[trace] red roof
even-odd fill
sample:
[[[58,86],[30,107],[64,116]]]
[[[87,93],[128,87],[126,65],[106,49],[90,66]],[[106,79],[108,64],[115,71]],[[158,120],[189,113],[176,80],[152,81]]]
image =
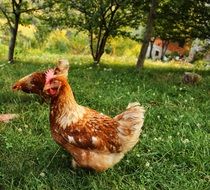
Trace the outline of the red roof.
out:
[[[183,46],[185,47],[180,47],[178,43],[179,42],[169,42],[169,44],[167,50],[171,52],[176,52],[180,54],[182,54],[186,53],[189,49],[190,48],[186,45]],[[162,47],[163,43],[163,41],[159,38],[157,38],[154,43],[156,45]]]

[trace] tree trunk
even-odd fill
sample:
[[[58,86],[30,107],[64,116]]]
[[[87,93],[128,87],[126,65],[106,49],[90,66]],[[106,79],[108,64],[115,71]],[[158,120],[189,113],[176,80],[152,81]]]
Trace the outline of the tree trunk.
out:
[[[94,59],[93,65],[95,66],[99,65],[100,59],[101,58],[96,57],[92,59]]]
[[[139,70],[143,68],[143,66],[145,59],[147,51],[149,44],[149,42],[145,42],[144,40],[141,50],[141,51],[138,58],[136,68]]]
[[[101,58],[104,53],[105,46],[107,41],[108,36],[109,36],[108,32],[104,32],[106,33],[104,34],[99,47],[97,54],[96,58],[97,56],[97,60],[99,64]]]
[[[103,49],[99,49],[96,53],[95,51],[94,64],[94,65],[98,65],[100,62],[100,60],[104,52],[104,47],[100,47]]]
[[[153,27],[155,18],[156,10],[156,9],[158,5],[159,0],[151,0],[150,12],[149,13],[147,21],[146,30],[144,36],[143,44],[137,61],[136,68],[139,70],[141,70],[143,67],[146,55],[149,44],[149,42],[152,36]]]
[[[110,29],[112,25],[114,17],[115,16],[117,11],[119,8],[119,4],[115,5],[117,6],[110,6],[105,13],[104,15],[103,13],[101,20],[102,18],[101,25],[100,23],[98,34],[95,34],[96,37],[97,35],[96,48],[94,48],[94,38],[93,40],[94,32],[91,30],[93,29],[89,30],[90,34],[90,47],[92,56],[94,60],[94,65],[98,65],[100,62],[100,60],[104,52],[105,46],[108,38],[110,34]],[[111,13],[107,15],[107,11],[110,9],[111,9]],[[106,21],[106,19],[109,15],[110,17],[109,21]],[[105,31],[104,29],[105,27]],[[112,9],[113,8],[115,9]]]
[[[90,33],[90,46],[91,52],[94,62],[94,64],[95,66],[99,64],[101,58],[104,52],[105,47],[107,39],[109,35],[108,32],[105,32],[102,38],[101,37],[97,39],[97,47],[95,50],[93,46],[94,46],[93,43],[94,45],[93,33]]]
[[[162,46],[161,59],[163,61],[165,54],[167,50],[169,44],[169,40],[163,40],[162,42]]]
[[[19,23],[20,15],[15,15],[15,20],[14,27],[11,27],[10,30],[11,36],[9,44],[8,60],[10,64],[14,63],[14,53],[16,42],[17,35]]]

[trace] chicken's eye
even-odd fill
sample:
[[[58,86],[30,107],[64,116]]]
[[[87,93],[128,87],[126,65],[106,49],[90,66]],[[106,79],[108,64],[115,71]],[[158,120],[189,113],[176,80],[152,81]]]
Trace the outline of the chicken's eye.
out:
[[[57,81],[54,80],[50,83],[53,84],[57,84]]]
[[[55,86],[59,86],[60,84],[61,83],[57,80],[53,80],[51,83],[51,85]]]

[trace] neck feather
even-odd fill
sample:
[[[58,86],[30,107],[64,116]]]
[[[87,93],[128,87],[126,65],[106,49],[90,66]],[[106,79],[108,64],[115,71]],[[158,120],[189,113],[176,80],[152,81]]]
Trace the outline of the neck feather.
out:
[[[83,106],[78,105],[74,98],[73,93],[69,85],[65,85],[60,88],[59,93],[55,98],[51,100],[51,115],[50,113],[51,120],[53,123],[64,129],[68,126],[72,124],[77,122],[78,120],[82,118],[85,112],[85,110]]]

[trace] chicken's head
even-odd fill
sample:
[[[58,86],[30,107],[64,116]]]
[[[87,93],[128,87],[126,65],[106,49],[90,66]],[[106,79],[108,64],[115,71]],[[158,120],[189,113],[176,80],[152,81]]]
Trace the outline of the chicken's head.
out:
[[[23,90],[23,89],[25,90],[24,86],[25,87],[30,87],[32,86],[31,82],[33,79],[33,74],[34,73],[30,74],[20,79],[14,84],[13,83],[12,90],[14,91]]]
[[[17,83],[16,83],[12,86],[12,90],[15,91],[21,90],[22,88],[21,84]]]
[[[62,76],[58,76],[54,75],[54,71],[55,70],[51,69],[46,72],[46,80],[43,90],[46,94],[52,97],[57,96],[59,93],[60,89],[63,84],[63,80],[65,80]]]

